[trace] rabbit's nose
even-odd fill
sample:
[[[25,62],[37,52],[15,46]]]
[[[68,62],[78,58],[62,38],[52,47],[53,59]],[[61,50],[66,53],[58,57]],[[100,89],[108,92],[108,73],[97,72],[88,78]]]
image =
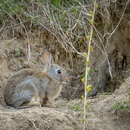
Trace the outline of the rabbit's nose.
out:
[[[71,81],[70,80],[69,76],[67,79],[67,82]]]
[[[68,83],[70,80],[70,78],[68,77],[64,77],[62,82],[64,83]]]

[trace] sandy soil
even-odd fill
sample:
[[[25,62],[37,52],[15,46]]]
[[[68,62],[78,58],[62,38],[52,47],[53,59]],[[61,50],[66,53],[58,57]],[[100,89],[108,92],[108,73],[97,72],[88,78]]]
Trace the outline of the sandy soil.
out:
[[[55,101],[54,102],[57,108],[41,107],[43,108],[35,107],[24,109],[12,109],[14,108],[9,109],[5,108],[2,105],[0,108],[0,130],[30,130],[82,130],[83,124],[81,120],[82,120],[83,116],[83,103],[81,99],[77,99],[70,101],[70,103],[64,99],[60,97]],[[86,119],[86,130],[129,130],[130,126],[130,110],[126,109],[122,112],[118,112],[117,109],[112,109],[112,107],[116,102],[123,101],[128,99],[128,95],[126,89],[126,83],[123,83],[120,88],[120,89],[115,91],[112,95],[99,94],[97,98],[92,99],[88,99],[88,105]],[[130,85],[130,78],[127,79],[128,85]],[[77,108],[77,110],[74,109]]]
[[[4,107],[5,105],[3,99],[3,90],[4,84],[11,74],[23,68],[29,68],[27,67],[43,69],[42,56],[42,51],[46,48],[42,43],[44,42],[37,42],[34,44],[40,43],[39,48],[34,47],[31,51],[32,51],[31,60],[31,65],[29,66],[27,62],[27,52],[26,48],[27,42],[23,42],[22,39],[17,41],[13,40],[11,41],[9,40],[0,42],[0,99],[0,130],[82,130],[83,126],[82,120],[83,118],[83,100],[79,99],[70,100],[70,103],[68,103],[68,100],[61,95],[55,102],[56,108],[42,107],[43,108],[35,107],[24,109],[9,109]],[[130,107],[121,112],[116,109],[112,109],[116,102],[122,102],[128,99],[128,95],[126,90],[126,83],[123,83],[120,87],[120,89],[115,91],[112,95],[103,93],[97,95],[97,97],[92,99],[88,99],[88,105],[86,119],[86,130],[130,130]],[[73,93],[69,93],[70,89],[72,88],[71,92],[75,91],[74,87],[70,87],[69,91],[64,89],[69,95],[66,95],[71,97]],[[66,61],[64,62],[59,60],[59,64],[62,66],[66,66]],[[78,90],[75,95],[79,95],[80,98],[83,92],[85,92],[81,91],[82,93],[78,93]],[[128,85],[130,86],[130,78],[127,78]],[[79,83],[77,78],[75,84]],[[57,54],[53,55],[53,57],[58,55]],[[33,43],[31,47],[35,46]],[[39,50],[42,48],[41,53]],[[97,77],[96,73],[94,77]],[[48,42],[47,46],[49,44],[49,40]],[[58,59],[58,57],[54,59]],[[65,69],[67,70],[67,66]],[[64,58],[64,53],[63,56]],[[81,88],[83,87],[78,87]]]

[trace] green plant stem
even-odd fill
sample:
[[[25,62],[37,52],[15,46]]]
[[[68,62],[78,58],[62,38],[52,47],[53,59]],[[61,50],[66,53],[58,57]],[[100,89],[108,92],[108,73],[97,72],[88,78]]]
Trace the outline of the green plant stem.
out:
[[[87,69],[88,71],[87,61],[89,61],[90,51],[91,42],[93,33],[93,26],[91,23],[91,27],[90,38],[88,48],[87,60],[86,61],[86,66],[85,79],[85,95],[84,108],[84,121],[83,130],[85,130],[86,125],[85,121],[87,120],[85,120],[86,114],[86,105],[87,99],[86,101],[87,95],[87,87],[86,89],[87,85],[87,79],[88,73]],[[94,22],[94,18],[95,10],[96,0],[95,0],[94,4],[93,13],[92,21]]]
[[[126,86],[128,95],[128,99],[130,103],[130,96],[129,91],[128,82],[126,82]]]

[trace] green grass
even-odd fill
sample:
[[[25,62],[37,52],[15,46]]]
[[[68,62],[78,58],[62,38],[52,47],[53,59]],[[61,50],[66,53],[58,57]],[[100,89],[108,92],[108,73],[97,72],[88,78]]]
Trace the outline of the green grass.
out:
[[[115,102],[114,106],[112,106],[112,109],[117,110],[119,112],[121,112],[125,110],[130,109],[130,102],[128,101],[117,101],[119,102]]]
[[[74,110],[75,111],[79,111],[80,108],[79,105],[72,105],[72,103],[70,101],[68,102]]]
[[[4,24],[10,21],[10,20],[15,21],[17,21],[20,17],[21,19],[22,20],[27,20],[29,17],[25,15],[25,13],[27,10],[27,4],[26,2],[28,1],[24,1],[24,2],[19,0],[9,1],[11,0],[6,0],[4,1],[0,1],[0,13],[1,11],[0,16],[0,24]]]

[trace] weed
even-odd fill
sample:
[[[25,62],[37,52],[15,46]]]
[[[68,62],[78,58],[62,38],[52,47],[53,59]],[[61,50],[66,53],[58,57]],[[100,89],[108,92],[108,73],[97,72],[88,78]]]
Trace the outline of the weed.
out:
[[[86,114],[86,118],[91,116],[90,115],[90,114]]]
[[[94,107],[93,105],[92,111],[94,111]]]
[[[88,73],[88,80],[91,80],[92,78],[89,73],[91,73],[98,70],[101,66],[98,67],[94,69],[89,71],[91,72]],[[83,77],[81,78],[85,77],[85,74],[83,74],[79,77]],[[81,69],[85,68],[86,66],[85,64],[82,68],[81,66]]]
[[[68,102],[74,110],[75,111],[79,111],[80,108],[79,105],[72,105],[72,103],[70,101]]]
[[[105,97],[105,93],[102,89],[102,93],[103,95],[101,96]]]
[[[126,101],[121,101],[115,102],[114,106],[111,107],[119,112],[121,112],[127,109],[128,107],[130,110],[130,102],[125,100]]]
[[[63,123],[61,119],[57,118],[56,120],[61,123]]]
[[[127,91],[128,95],[128,99],[130,103],[130,88],[128,84],[128,83],[124,77],[124,80],[126,84]]]
[[[39,124],[38,123],[37,128],[39,128]]]
[[[130,68],[126,68],[129,70],[130,70]]]

